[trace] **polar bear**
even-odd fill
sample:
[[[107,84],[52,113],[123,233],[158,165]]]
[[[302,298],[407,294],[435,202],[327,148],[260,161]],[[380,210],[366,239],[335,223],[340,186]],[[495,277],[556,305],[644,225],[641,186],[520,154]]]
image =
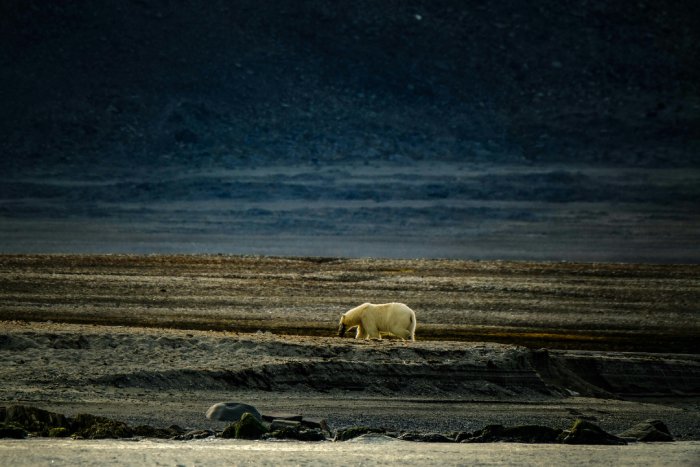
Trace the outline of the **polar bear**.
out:
[[[348,311],[341,316],[339,325],[338,336],[343,337],[346,331],[353,327],[357,327],[355,339],[363,338],[368,339],[372,338],[381,339],[381,333],[394,335],[402,339],[409,339],[415,342],[415,335],[416,321],[415,312],[403,303],[395,303],[377,304],[365,303]]]

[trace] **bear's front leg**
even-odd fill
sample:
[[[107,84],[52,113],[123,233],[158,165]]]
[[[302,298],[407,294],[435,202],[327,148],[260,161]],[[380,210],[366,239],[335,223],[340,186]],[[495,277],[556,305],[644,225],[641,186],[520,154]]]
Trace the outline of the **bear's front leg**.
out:
[[[368,339],[375,339],[382,340],[381,335],[377,327],[375,326],[369,326],[365,329],[366,337]]]

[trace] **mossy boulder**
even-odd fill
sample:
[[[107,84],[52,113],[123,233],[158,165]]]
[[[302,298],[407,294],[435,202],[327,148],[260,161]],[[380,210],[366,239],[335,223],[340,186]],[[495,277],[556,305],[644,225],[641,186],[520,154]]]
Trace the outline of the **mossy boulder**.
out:
[[[241,417],[239,421],[228,426],[222,433],[221,437],[225,438],[248,439],[255,440],[260,438],[269,431],[262,422],[253,414],[246,412]]]
[[[60,427],[70,429],[70,422],[64,415],[29,406],[17,405],[6,407],[0,407],[0,422],[7,424],[11,424],[22,428],[28,432],[40,436],[48,436],[51,429]]]
[[[133,437],[134,432],[126,423],[88,414],[78,414],[73,421],[73,426],[74,432],[73,436],[88,439],[128,438]]]
[[[674,440],[674,439],[664,422],[659,420],[649,419],[635,425],[629,429],[617,435],[620,437],[643,442],[669,442]]]
[[[384,434],[385,430],[375,428],[371,428],[366,426],[353,426],[342,430],[338,430],[335,437],[335,441],[346,441],[368,433],[380,433]]]
[[[48,436],[51,437],[61,438],[65,437],[69,437],[71,434],[70,430],[64,427],[54,427],[49,430]]]
[[[564,431],[559,437],[560,442],[566,444],[579,444],[602,445],[623,445],[627,444],[624,440],[605,431],[597,425],[589,421],[577,419],[569,430]]]

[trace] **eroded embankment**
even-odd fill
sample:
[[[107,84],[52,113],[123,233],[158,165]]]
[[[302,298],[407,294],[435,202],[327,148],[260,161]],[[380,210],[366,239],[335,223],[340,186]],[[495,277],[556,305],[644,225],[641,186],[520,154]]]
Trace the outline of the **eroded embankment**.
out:
[[[276,336],[271,334],[234,334],[75,326],[62,325],[37,331],[22,326],[0,333],[0,358],[6,371],[8,386],[20,392],[34,388],[63,386],[74,388],[106,387],[151,389],[202,389],[325,392],[340,391],[362,391],[368,394],[392,394],[420,396],[484,399],[526,398],[532,400],[575,394],[603,397],[676,395],[700,395],[700,356],[690,355],[531,350],[524,347],[488,343],[370,341]]]

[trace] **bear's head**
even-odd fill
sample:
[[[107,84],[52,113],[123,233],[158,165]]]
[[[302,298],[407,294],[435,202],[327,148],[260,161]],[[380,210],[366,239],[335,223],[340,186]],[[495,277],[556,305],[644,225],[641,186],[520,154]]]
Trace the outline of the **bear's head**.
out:
[[[338,334],[339,337],[344,337],[345,333],[347,329],[345,322],[345,315],[342,315],[340,319]]]

